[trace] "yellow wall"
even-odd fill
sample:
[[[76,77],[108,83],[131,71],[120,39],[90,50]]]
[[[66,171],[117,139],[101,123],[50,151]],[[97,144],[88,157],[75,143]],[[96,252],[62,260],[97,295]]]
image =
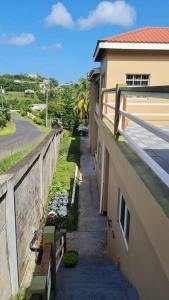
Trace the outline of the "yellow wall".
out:
[[[130,53],[122,54],[114,54],[109,52],[104,60],[105,62],[107,59],[107,88],[115,87],[117,83],[125,83],[125,74],[150,74],[150,85],[169,85],[169,54],[155,54],[148,52],[151,54],[145,53],[139,54],[134,52]]]
[[[150,74],[150,80],[149,85],[154,86],[165,85],[169,85],[169,54],[156,52],[156,54],[152,52],[121,51],[120,53],[115,52],[108,50],[104,55],[101,62],[101,74],[105,74],[106,88],[115,88],[117,83],[125,83],[126,74]],[[127,111],[132,113],[157,114],[153,115],[137,116],[141,119],[152,122],[150,124],[165,125],[169,125],[169,106],[160,106],[149,106],[127,106]],[[169,103],[169,99],[145,98],[135,99],[131,99],[127,98],[127,104],[133,102],[139,102],[148,104],[151,103]],[[114,96],[109,94],[107,98],[107,102],[114,102]],[[111,114],[114,112],[108,108],[107,112]],[[125,124],[134,124],[129,121]],[[103,100],[106,101],[106,98]]]
[[[108,182],[104,181],[108,184],[108,216],[112,221],[112,226],[108,227],[108,251],[109,255],[115,263],[120,265],[121,270],[138,289],[141,300],[154,300],[169,299],[169,240],[168,236],[169,228],[169,219],[168,219],[148,188],[147,188],[134,169],[127,160],[107,128],[105,126],[102,121],[98,121],[99,129],[98,137],[100,141],[105,143],[106,148],[109,154],[109,168],[104,178],[109,178]],[[118,212],[119,190],[123,193],[130,213],[130,228],[129,247],[127,252],[123,239],[118,222]],[[113,239],[113,233],[114,231],[115,239]]]

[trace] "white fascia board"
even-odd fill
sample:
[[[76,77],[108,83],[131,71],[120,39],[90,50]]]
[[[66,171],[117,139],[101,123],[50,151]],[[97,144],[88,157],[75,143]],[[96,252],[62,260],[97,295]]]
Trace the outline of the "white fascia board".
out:
[[[134,43],[116,42],[103,42],[103,41],[98,43],[96,50],[94,54],[94,58],[95,60],[98,54],[100,49],[112,49],[132,50],[169,50],[169,43]]]

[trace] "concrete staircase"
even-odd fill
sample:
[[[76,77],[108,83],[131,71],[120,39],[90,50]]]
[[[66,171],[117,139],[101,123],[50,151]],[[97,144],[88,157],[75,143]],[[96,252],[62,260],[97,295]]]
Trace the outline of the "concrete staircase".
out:
[[[74,268],[68,268],[60,267],[59,271],[57,275],[57,300],[137,300],[139,299],[136,291],[128,281],[116,268],[109,260],[103,257],[81,256],[78,265]]]

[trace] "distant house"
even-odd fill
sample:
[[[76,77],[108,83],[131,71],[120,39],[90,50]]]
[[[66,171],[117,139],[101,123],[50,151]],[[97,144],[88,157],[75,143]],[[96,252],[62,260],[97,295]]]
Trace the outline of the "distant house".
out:
[[[100,68],[94,69],[89,72],[90,88],[89,125],[90,149],[95,158],[96,174],[99,190],[99,196],[100,202],[99,213],[107,216],[107,246],[109,256],[117,266],[129,279],[137,289],[142,300],[152,300],[169,299],[169,160],[169,34],[169,27],[162,28],[158,27],[149,27],[98,40],[94,54],[94,60],[100,63]]]
[[[30,89],[28,89],[24,91],[25,95],[31,95],[35,94],[35,91]]]
[[[21,83],[21,80],[14,80],[14,83],[18,84]]]
[[[36,74],[31,73],[26,75],[28,76],[27,77],[31,78],[36,79],[38,78],[38,74],[34,73]]]
[[[56,90],[63,90],[63,89],[71,86],[73,84],[71,83],[61,83],[63,84],[59,84],[55,89]]]
[[[46,104],[32,104],[32,108],[31,106],[32,111],[44,111],[42,110],[46,109]]]

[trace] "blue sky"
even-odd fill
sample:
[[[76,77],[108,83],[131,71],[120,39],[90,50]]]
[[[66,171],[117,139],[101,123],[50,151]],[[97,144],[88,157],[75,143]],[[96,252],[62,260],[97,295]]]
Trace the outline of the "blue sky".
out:
[[[97,39],[109,36],[141,27],[150,26],[169,26],[168,12],[169,10],[169,0],[158,1],[148,0],[125,0],[110,1],[88,0],[63,0],[59,1],[51,0],[14,0],[7,0],[1,2],[0,17],[0,73],[37,73],[49,77],[53,77],[61,82],[74,81],[81,77],[86,75],[87,71],[98,64],[93,63],[92,55],[96,44]],[[90,10],[92,12],[89,16]]]

